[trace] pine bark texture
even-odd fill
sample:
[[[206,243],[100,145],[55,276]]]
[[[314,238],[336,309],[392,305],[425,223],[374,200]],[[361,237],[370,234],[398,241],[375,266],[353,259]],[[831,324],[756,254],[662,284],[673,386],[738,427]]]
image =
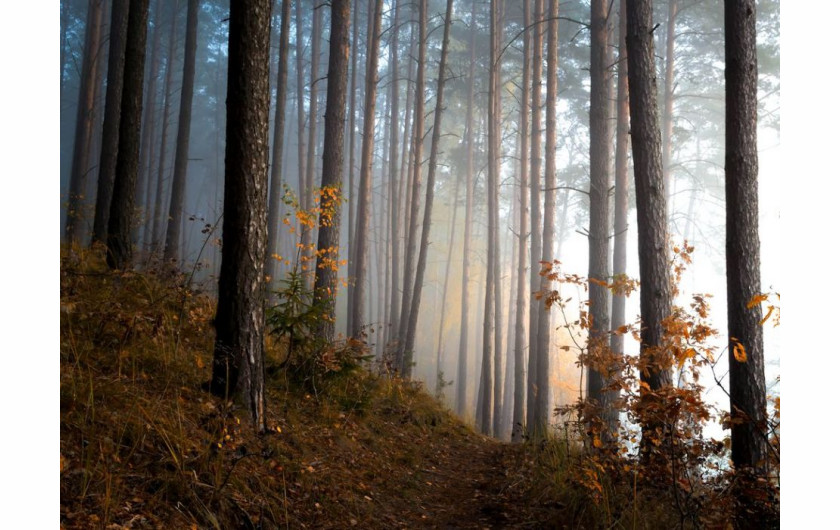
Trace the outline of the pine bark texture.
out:
[[[675,179],[672,171],[673,131],[673,122],[675,64],[675,47],[677,7],[678,0],[669,0],[668,7],[668,19],[666,39],[665,75],[664,80],[662,136],[663,166],[663,172],[665,184],[665,195],[669,208],[672,206]]]
[[[249,411],[257,431],[265,431],[264,316],[264,299],[265,283],[263,278],[266,238],[266,207],[269,151],[268,136],[270,100],[269,85],[270,26],[271,0],[240,0],[231,3],[230,22],[228,79],[227,83],[224,212],[222,235],[222,260],[219,281],[218,307],[215,321],[216,333],[211,391],[215,395],[233,399]]]
[[[640,361],[641,381],[649,386],[650,391],[643,392],[643,400],[652,400],[656,391],[671,384],[670,360],[663,344],[663,322],[671,313],[671,287],[669,281],[667,209],[664,185],[660,129],[658,115],[651,0],[627,0],[627,34],[628,80],[632,149],[636,190],[641,311],[641,336]],[[654,421],[643,425],[642,453],[647,454],[650,449],[651,437],[662,435],[663,424]]]
[[[129,0],[114,0],[111,11],[111,18],[109,40],[108,66],[105,105],[96,200],[92,239],[92,243],[105,241],[107,234],[108,218],[115,177],[120,125],[120,109],[122,93]]]
[[[320,207],[315,286],[315,301],[322,306],[324,316],[316,332],[320,338],[329,341],[333,340],[335,325],[335,300],[337,280],[341,210],[340,206],[346,109],[349,52],[350,0],[333,0],[331,4],[331,24],[329,62],[327,78],[327,97],[325,109],[323,160],[323,169],[320,187],[322,191]],[[332,196],[330,190],[336,190],[336,194]]]
[[[197,45],[197,25],[199,0],[188,0],[186,33],[185,37],[184,60],[175,157],[164,253],[165,260],[174,262],[179,259],[181,251],[181,229],[186,188],[193,96],[195,80],[195,65]]]
[[[748,308],[749,302],[761,292],[758,217],[757,87],[758,69],[756,53],[756,9],[754,0],[734,0],[725,2],[725,40],[726,144],[725,167],[727,295],[729,338],[729,385],[732,422],[732,459],[736,469],[753,468],[766,469],[767,443],[765,436],[767,421],[761,304]],[[743,346],[747,360],[738,361],[735,350],[735,341]]]
[[[131,265],[132,255],[132,243],[131,234],[135,197],[135,186],[139,165],[140,134],[142,112],[147,26],[149,0],[131,0],[128,12],[123,87],[121,100],[119,138],[114,186],[110,209],[106,241],[108,266],[114,269],[122,269]]]

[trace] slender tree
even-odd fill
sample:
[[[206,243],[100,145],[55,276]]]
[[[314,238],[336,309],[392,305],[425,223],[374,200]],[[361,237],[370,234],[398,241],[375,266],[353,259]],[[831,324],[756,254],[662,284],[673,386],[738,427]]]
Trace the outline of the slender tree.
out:
[[[734,0],[725,3],[725,61],[726,133],[725,174],[726,208],[726,259],[729,347],[729,376],[730,410],[732,417],[732,461],[737,470],[752,468],[760,472],[766,470],[767,442],[765,437],[767,422],[761,305],[749,303],[761,294],[758,216],[757,87],[758,83],[758,68],[756,50],[756,8],[754,0]]]
[[[533,433],[534,417],[536,409],[537,367],[537,352],[539,340],[539,314],[543,311],[541,302],[534,295],[540,290],[541,250],[542,243],[541,238],[540,174],[542,157],[541,144],[541,122],[543,43],[542,37],[543,17],[543,0],[535,0],[534,4],[533,67],[531,101],[532,118],[531,122],[530,169],[530,240],[531,244],[530,259],[529,351],[526,390],[526,425],[529,431]]]
[[[663,162],[663,171],[665,186],[665,196],[670,209],[672,206],[674,187],[674,176],[672,170],[673,133],[673,114],[675,85],[674,81],[675,73],[675,55],[676,19],[678,12],[678,0],[668,0],[668,18],[666,40],[665,72],[663,92],[662,140]]]
[[[301,204],[307,212],[312,210],[314,202],[316,144],[318,115],[318,88],[317,83],[319,78],[321,28],[321,21],[320,0],[313,0],[313,13],[311,39],[311,53],[309,99],[309,121],[306,169],[306,175],[305,182],[300,191],[301,195]],[[313,237],[311,228],[304,225],[301,229],[302,257],[304,271],[312,268],[310,261],[312,256],[311,247]]]
[[[120,114],[119,138],[114,186],[110,208],[106,240],[107,262],[112,269],[123,269],[131,264],[132,254],[131,228],[133,217],[135,184],[139,164],[140,132],[142,112],[147,26],[149,0],[130,0],[128,13],[125,56]]]
[[[104,242],[107,234],[108,218],[114,182],[119,138],[120,114],[128,16],[129,0],[115,0],[112,4],[109,43],[107,83],[98,179],[92,242]]]
[[[241,0],[231,3],[230,17],[225,166],[224,215],[222,230],[222,261],[219,279],[219,296],[215,322],[216,332],[211,393],[226,398],[231,397],[247,408],[258,431],[265,431],[265,394],[263,337],[264,329],[264,283],[263,278],[266,237],[266,206],[268,171],[268,135],[270,100],[269,87],[270,25],[271,0]]]
[[[87,173],[89,169],[89,154],[94,121],[93,117],[98,74],[98,64],[100,60],[99,46],[102,26],[104,0],[89,0],[85,29],[85,37],[80,78],[80,85],[75,126],[73,156],[71,167],[68,202],[64,234],[67,242],[72,244],[81,241],[84,225],[83,212]]]
[[[469,284],[470,246],[472,234],[473,187],[475,178],[473,174],[474,139],[473,130],[474,87],[475,73],[476,35],[477,35],[475,18],[476,4],[473,2],[470,23],[470,60],[468,69],[466,119],[465,132],[462,141],[466,148],[465,204],[464,235],[462,267],[462,283],[460,325],[456,394],[456,412],[463,417],[466,413],[467,362],[469,341]]]
[[[548,51],[546,75],[547,79],[546,106],[545,175],[545,192],[544,225],[542,245],[542,261],[549,262],[556,258],[552,251],[555,232],[554,227],[555,205],[556,131],[557,63],[558,28],[558,0],[549,0],[547,47]],[[551,333],[549,309],[543,306],[538,309],[538,341],[536,351],[536,385],[535,408],[533,428],[528,430],[536,437],[546,436],[548,425],[549,401],[549,354]],[[547,276],[541,276],[540,292],[546,292],[551,288]]]
[[[374,0],[374,14],[370,24],[367,58],[364,104],[364,116],[357,216],[354,243],[351,247],[354,254],[353,262],[353,286],[349,316],[350,322],[349,333],[356,336],[363,327],[366,290],[366,278],[368,262],[368,237],[371,221],[372,182],[376,96],[376,90],[378,79],[378,64],[382,11],[382,0]]]
[[[291,0],[281,0],[281,21],[277,73],[276,101],[269,195],[268,234],[268,242],[266,254],[265,274],[273,280],[278,276],[279,264],[275,256],[280,255],[280,212],[282,200],[281,190],[285,121],[286,91],[288,72],[288,58],[291,8]]]
[[[609,58],[607,16],[607,0],[591,0],[591,7],[590,99],[589,122],[590,137],[589,240],[589,302],[590,324],[587,350],[592,359],[587,368],[587,398],[598,403],[601,417],[607,427],[611,416],[613,394],[606,390],[611,365],[604,365],[603,360],[607,352],[610,320],[609,307],[609,292],[606,284],[609,267],[609,124],[608,97],[610,78],[608,66]],[[597,432],[591,432],[593,438],[601,435]],[[609,437],[609,427],[604,433]],[[591,429],[601,429],[593,425]]]
[[[453,0],[447,0],[444,29],[436,91],[436,100],[427,181],[423,221],[416,277],[414,282],[408,326],[405,342],[405,353],[404,372],[410,378],[413,361],[413,353],[418,321],[423,284],[427,260],[431,226],[431,218],[434,200],[434,192],[438,155],[438,147],[441,134],[441,124],[444,107],[444,92],[446,77],[446,62],[452,16]],[[421,9],[421,15],[425,16],[425,5]],[[420,0],[424,5],[425,0]]]
[[[188,0],[183,71],[174,167],[167,228],[164,252],[164,259],[168,261],[178,260],[181,242],[181,229],[185,196],[190,139],[193,94],[195,81],[195,64],[197,44],[197,24],[199,4],[199,0]]]
[[[327,79],[327,97],[325,111],[323,169],[320,188],[321,192],[315,286],[315,301],[323,308],[324,316],[316,333],[323,340],[332,340],[335,326],[335,300],[341,213],[340,204],[342,181],[343,156],[347,90],[347,77],[349,48],[350,0],[332,0],[331,7],[330,52]]]
[[[530,3],[526,0],[523,4],[523,36],[522,85],[520,105],[519,135],[520,147],[519,218],[517,241],[516,308],[514,331],[514,394],[512,428],[512,441],[521,442],[525,420],[525,334],[526,300],[530,296],[526,290],[527,242],[526,228],[528,224],[528,174],[529,122],[530,102],[529,98],[530,82],[530,33],[528,29],[531,23]]]
[[[389,186],[390,226],[390,253],[391,265],[389,310],[387,319],[388,323],[387,336],[389,341],[393,335],[393,326],[397,325],[399,306],[399,225],[401,185],[400,176],[399,143],[399,122],[400,118],[399,109],[399,13],[401,1],[395,0],[391,24],[390,56],[389,60],[391,77],[390,82],[390,101]],[[406,112],[408,106],[406,101]]]
[[[667,210],[663,176],[661,142],[657,104],[653,37],[652,0],[627,0],[627,45],[629,98],[632,148],[636,192],[640,277],[641,319],[640,374],[643,384],[643,401],[649,403],[656,399],[656,391],[671,384],[670,363],[663,345],[663,321],[671,313],[671,295],[668,260]],[[642,456],[648,458],[652,447],[652,438],[663,435],[664,423],[650,420],[642,425]]]
[[[141,146],[141,170],[143,177],[137,181],[145,180],[145,189],[140,192],[144,195],[143,241],[141,246],[145,249],[150,249],[152,245],[153,234],[154,196],[154,187],[156,181],[153,170],[156,160],[156,147],[155,134],[157,127],[157,106],[158,80],[160,68],[161,42],[163,30],[162,15],[164,0],[156,0],[155,5],[155,13],[152,43],[151,49],[152,53],[144,107],[143,130],[143,142]]]

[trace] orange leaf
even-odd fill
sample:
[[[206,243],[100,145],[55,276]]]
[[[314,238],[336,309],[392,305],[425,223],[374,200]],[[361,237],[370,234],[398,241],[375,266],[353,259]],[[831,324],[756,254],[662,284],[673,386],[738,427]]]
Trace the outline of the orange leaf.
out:
[[[735,341],[733,348],[733,355],[736,361],[743,363],[747,362],[747,355],[744,346],[739,342]]]

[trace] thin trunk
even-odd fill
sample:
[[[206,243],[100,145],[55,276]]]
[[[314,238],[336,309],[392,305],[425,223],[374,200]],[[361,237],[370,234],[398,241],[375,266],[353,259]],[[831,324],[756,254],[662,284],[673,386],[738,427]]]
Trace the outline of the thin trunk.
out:
[[[499,200],[499,191],[501,176],[501,60],[500,53],[503,29],[504,5],[504,0],[499,0],[494,14],[496,19],[493,27],[495,34],[491,37],[493,41],[491,45],[494,51],[491,55],[494,59],[492,71],[493,79],[492,106],[495,118],[490,122],[490,126],[493,130],[493,145],[488,152],[493,152],[493,182],[492,191],[493,235],[493,246],[494,318],[494,374],[493,403],[493,433],[496,438],[502,438],[502,393],[503,387],[502,364],[502,300],[500,255],[501,255],[499,220],[500,205]]]
[[[85,29],[85,37],[74,138],[74,145],[64,234],[67,242],[71,244],[80,242],[84,228],[84,196],[89,165],[89,156],[91,140],[94,127],[93,121],[98,73],[98,64],[100,60],[99,46],[101,38],[104,0],[89,0]]]
[[[305,143],[306,121],[304,106],[304,93],[305,87],[304,76],[303,49],[302,1],[295,2],[296,15],[295,20],[296,28],[295,51],[297,83],[296,103],[297,109],[297,140],[298,184],[298,199],[302,207],[304,204],[304,195],[306,188],[306,147]]]
[[[156,155],[155,144],[155,133],[157,125],[156,117],[157,111],[157,86],[160,68],[160,44],[162,36],[162,14],[163,0],[157,0],[155,11],[155,21],[150,72],[146,96],[147,100],[144,121],[146,132],[144,138],[145,151],[141,145],[141,157],[144,165],[143,172],[145,184],[144,197],[144,206],[145,204],[142,248],[147,250],[151,247],[153,223],[153,187],[155,183],[153,169]]]
[[[131,0],[128,13],[123,85],[120,113],[119,139],[114,187],[110,210],[106,241],[108,266],[113,269],[122,269],[131,265],[132,255],[131,227],[135,200],[134,193],[139,163],[140,131],[142,112],[147,26],[149,0]]]
[[[391,258],[390,295],[387,336],[389,341],[393,335],[392,328],[397,324],[399,299],[399,209],[401,191],[399,169],[399,65],[398,56],[399,34],[399,16],[400,0],[396,0],[393,12],[389,59],[391,72],[390,91],[390,119],[389,190],[390,220],[390,240]]]
[[[542,24],[536,24],[534,28],[533,67],[531,101],[532,120],[531,124],[530,167],[530,197],[531,201],[530,218],[530,239],[531,243],[530,260],[529,327],[529,349],[526,391],[526,424],[529,433],[533,433],[533,427],[535,422],[537,377],[537,346],[539,342],[539,314],[544,311],[543,304],[533,295],[540,291],[541,251],[541,236],[540,173],[542,157],[541,146],[541,109],[543,45],[542,34]],[[543,21],[543,0],[534,0],[534,21]]]
[[[325,111],[323,159],[323,169],[320,186],[320,207],[315,286],[315,302],[322,307],[324,317],[315,333],[323,340],[331,341],[334,335],[335,321],[335,297],[337,284],[341,207],[340,209],[344,144],[343,139],[345,127],[349,46],[350,0],[333,0],[331,4],[331,20],[329,62],[327,80],[327,97]]]
[[[352,262],[355,288],[351,291],[352,299],[348,314],[350,323],[348,330],[350,336],[357,336],[363,323],[365,301],[368,245],[367,235],[370,230],[371,216],[373,156],[375,135],[375,124],[376,90],[378,79],[379,34],[381,30],[382,0],[374,0],[374,13],[368,43],[364,106],[364,123],[358,203],[358,213],[355,243],[351,246],[355,256]]]
[[[444,324],[447,306],[446,301],[448,290],[452,256],[454,248],[455,228],[461,179],[460,173],[455,180],[453,194],[454,198],[450,210],[451,220],[449,224],[449,240],[445,267],[443,291],[441,308],[438,331],[436,355],[436,384],[435,395],[439,396],[442,391],[440,384],[442,379],[443,373],[441,369],[443,341],[443,334]]]
[[[463,141],[466,142],[465,204],[463,256],[462,261],[462,281],[460,327],[457,382],[456,412],[463,417],[466,413],[467,359],[469,340],[469,285],[470,245],[472,237],[471,223],[472,219],[474,175],[473,162],[474,149],[473,128],[473,119],[476,40],[477,33],[475,19],[476,4],[473,2],[470,23],[470,58],[467,91],[466,127]]]
[[[438,155],[438,149],[441,132],[444,92],[446,77],[446,63],[453,7],[453,0],[448,0],[447,3],[436,93],[436,100],[428,172],[423,222],[416,276],[414,283],[410,314],[405,344],[405,356],[404,371],[410,379],[413,363],[413,355],[421,297],[430,240],[431,220],[434,198],[434,192]],[[421,9],[420,16],[425,18],[426,14],[425,0],[421,0]],[[425,27],[425,23],[421,21],[421,40]],[[422,139],[421,135],[418,139],[418,154]],[[417,167],[421,167],[418,158]]]
[[[352,42],[349,105],[350,112],[349,123],[349,150],[347,199],[348,219],[348,239],[347,248],[348,252],[347,275],[349,279],[347,290],[347,327],[346,332],[347,336],[354,336],[354,322],[352,305],[355,299],[354,291],[357,282],[355,268],[355,239],[353,235],[356,226],[354,192],[356,133],[356,119],[357,109],[356,105],[358,45],[360,31],[359,24],[359,2],[356,0],[353,12],[353,20],[352,24],[353,38]],[[371,55],[371,34],[368,30],[367,39],[367,47],[368,63]],[[360,310],[359,314],[364,314]]]
[[[662,153],[663,175],[665,186],[665,196],[669,209],[669,217],[673,206],[674,178],[671,168],[672,160],[673,111],[674,101],[675,33],[675,22],[678,11],[677,6],[678,0],[669,0],[669,9],[666,42],[666,55],[665,59],[666,65],[664,83],[663,114]]]
[[[601,421],[591,423],[589,435],[594,439],[611,438],[612,394],[605,389],[610,382],[612,365],[608,361],[608,337],[610,321],[609,308],[609,291],[606,284],[609,271],[609,136],[608,87],[610,80],[608,64],[609,60],[607,5],[606,0],[591,0],[591,34],[590,75],[591,79],[589,123],[590,137],[590,178],[589,199],[590,203],[589,242],[589,334],[586,351],[592,360],[587,366],[587,399],[596,401]]]
[[[416,81],[412,155],[413,159],[411,185],[409,194],[411,198],[409,221],[407,232],[408,238],[405,257],[405,270],[403,286],[403,293],[397,365],[406,378],[410,378],[413,359],[413,343],[409,346],[409,331],[413,304],[412,296],[417,291],[413,290],[415,270],[415,257],[417,242],[417,232],[416,227],[419,210],[424,128],[425,75],[424,77],[426,48],[427,0],[418,0],[418,17],[419,21],[418,36],[418,60]]]
[[[163,237],[163,209],[165,190],[165,184],[169,118],[171,112],[173,65],[174,67],[177,21],[178,1],[172,1],[171,25],[169,39],[164,89],[164,103],[162,119],[162,127],[158,165],[153,224],[152,250],[155,254],[160,251],[161,241]]]
[[[313,15],[311,43],[309,119],[309,132],[305,183],[301,193],[300,203],[307,212],[311,212],[314,204],[315,168],[318,114],[318,92],[317,83],[319,75],[321,29],[321,13],[319,0],[313,0]],[[301,251],[302,269],[306,271],[312,269],[313,254],[312,250],[313,228],[308,226],[301,226],[301,233],[302,253]]]
[[[547,39],[548,55],[546,75],[547,79],[546,109],[545,174],[545,207],[542,249],[542,261],[549,262],[557,258],[552,251],[555,234],[554,226],[555,206],[555,187],[556,157],[555,153],[556,139],[556,107],[557,85],[558,6],[559,0],[549,0],[548,35]],[[534,426],[531,432],[538,438],[546,436],[548,429],[549,399],[549,355],[551,334],[550,311],[542,306],[539,311],[536,374],[536,386]],[[551,286],[547,276],[541,276],[540,292],[546,293]]]
[[[187,170],[189,151],[192,108],[193,92],[195,80],[195,64],[197,44],[197,23],[199,4],[199,0],[188,0],[183,72],[174,168],[164,252],[164,259],[171,262],[178,261],[181,235],[181,226],[187,180]]]
[[[231,2],[230,19],[225,158],[225,179],[222,262],[219,280],[218,308],[215,320],[216,333],[211,390],[214,395],[233,398],[247,409],[257,430],[264,433],[266,426],[265,410],[264,327],[264,261],[266,238],[266,208],[269,152],[268,137],[270,102],[270,86],[269,77],[271,0],[243,0]]]
[[[122,93],[129,0],[114,0],[111,11],[107,78],[105,108],[97,185],[96,204],[91,245],[98,242],[104,243],[107,235],[108,219],[115,175],[118,145],[119,141],[120,109]]]
[[[269,194],[268,233],[268,241],[266,253],[265,273],[271,280],[275,280],[279,275],[279,263],[277,257],[281,252],[279,239],[280,233],[280,212],[282,200],[281,189],[285,123],[286,91],[288,72],[288,58],[291,8],[291,0],[281,0],[281,23],[277,72],[276,101]]]
[[[529,99],[530,79],[530,34],[527,29],[531,23],[530,3],[526,0],[523,4],[523,25],[526,29],[523,34],[523,71],[519,129],[520,141],[520,182],[518,240],[518,265],[516,275],[516,288],[517,292],[515,313],[514,340],[514,354],[515,359],[514,376],[514,395],[512,429],[512,442],[521,442],[525,419],[525,331],[524,326],[526,310],[526,299],[530,296],[526,289],[527,243],[526,229],[528,221],[528,177],[529,121],[530,103]]]

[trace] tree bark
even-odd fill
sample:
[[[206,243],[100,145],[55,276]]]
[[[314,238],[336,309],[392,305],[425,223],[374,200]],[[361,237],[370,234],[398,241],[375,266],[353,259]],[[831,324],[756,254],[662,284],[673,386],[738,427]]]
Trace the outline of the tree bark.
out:
[[[286,93],[288,72],[288,58],[291,8],[291,0],[281,0],[281,23],[278,58],[277,89],[270,177],[268,225],[268,242],[265,261],[265,274],[273,281],[277,278],[279,271],[279,263],[276,257],[280,255],[280,212],[282,200],[281,186],[285,124]]]
[[[215,320],[216,333],[211,391],[214,395],[233,399],[248,409],[257,431],[265,432],[265,385],[263,340],[264,326],[264,263],[266,239],[266,208],[268,169],[268,133],[270,104],[269,73],[271,0],[242,0],[231,3],[230,22],[225,161],[225,180],[222,260],[219,282],[218,308]]]
[[[357,110],[356,105],[358,49],[358,43],[360,31],[359,24],[359,4],[357,0],[353,9],[352,33],[353,32],[350,73],[349,108],[350,112],[348,142],[348,183],[347,190],[348,230],[347,249],[348,253],[347,268],[348,283],[347,288],[347,336],[355,336],[354,323],[353,304],[355,300],[354,294],[356,281],[355,264],[355,240],[353,232],[356,227],[355,206],[354,196],[355,192],[354,187],[356,144],[356,118]],[[369,62],[370,56],[372,35],[368,32],[366,41],[367,47],[367,58]],[[372,24],[368,23],[369,31]]]
[[[749,306],[752,299],[761,294],[758,219],[757,95],[758,69],[756,53],[756,8],[754,0],[738,0],[725,3],[725,41],[726,143],[725,166],[726,222],[727,302],[728,309],[730,410],[732,418],[732,459],[736,470],[752,468],[760,472],[766,471],[767,442],[765,437],[767,422],[761,304]],[[735,351],[737,343],[742,346],[746,359]]]
[[[98,64],[100,60],[99,46],[102,27],[102,19],[104,0],[89,0],[85,29],[85,37],[74,138],[74,143],[64,235],[69,244],[78,243],[81,239],[84,227],[84,196],[89,165],[90,144],[94,127],[93,120],[97,82]]]
[[[351,247],[354,254],[352,262],[354,279],[349,317],[350,322],[349,333],[357,337],[363,324],[366,290],[366,280],[368,256],[368,234],[370,230],[371,216],[373,156],[375,125],[376,90],[378,81],[378,62],[382,12],[382,0],[374,0],[374,13],[370,31],[368,46],[364,103],[364,124],[357,215],[356,237]]]
[[[151,48],[152,52],[149,77],[147,81],[146,98],[143,123],[144,135],[141,147],[141,167],[145,188],[142,192],[144,196],[143,231],[143,241],[139,242],[145,250],[150,250],[152,243],[153,217],[154,209],[153,198],[154,194],[153,189],[155,182],[153,170],[156,155],[155,146],[155,133],[157,125],[156,117],[157,109],[157,85],[160,68],[160,43],[162,36],[163,25],[162,20],[163,0],[157,0],[155,10],[154,34]]]
[[[131,228],[134,210],[134,194],[139,162],[140,132],[142,113],[147,26],[149,0],[130,0],[127,23],[126,43],[120,115],[119,138],[114,186],[110,209],[106,241],[108,266],[113,269],[123,269],[131,265],[132,251]]]
[[[542,245],[542,262],[550,262],[557,257],[551,254],[555,234],[554,225],[555,208],[556,136],[557,55],[558,35],[558,0],[549,0],[548,33],[547,41],[548,53],[546,76],[547,80],[546,106],[545,177],[545,194],[544,225]],[[539,310],[538,323],[538,336],[536,370],[536,387],[534,425],[529,431],[537,438],[545,437],[548,431],[549,397],[549,356],[551,332],[549,309],[543,305]],[[546,293],[550,288],[550,282],[546,276],[541,276],[540,293]]]
[[[537,352],[539,340],[539,314],[544,310],[541,303],[534,295],[540,291],[541,279],[540,275],[542,254],[541,249],[542,244],[541,237],[540,173],[542,157],[541,144],[541,111],[543,44],[542,36],[543,18],[543,0],[534,0],[534,20],[539,23],[534,24],[533,68],[531,100],[532,122],[531,120],[530,191],[531,206],[530,215],[530,234],[531,248],[530,255],[529,350],[526,391],[526,426],[529,433],[533,433],[536,408],[537,368]]]
[[[397,325],[399,306],[399,220],[401,191],[399,149],[399,64],[398,54],[400,17],[399,19],[400,0],[396,0],[393,10],[389,60],[391,73],[390,90],[390,141],[389,168],[390,242],[391,256],[390,297],[388,317],[387,341],[390,341],[393,335],[393,326]],[[408,102],[406,102],[406,112],[408,112]]]
[[[663,164],[663,171],[665,186],[665,195],[669,210],[669,220],[672,206],[674,187],[674,177],[671,170],[672,160],[673,113],[674,99],[675,35],[675,22],[677,14],[678,0],[669,0],[668,9],[669,9],[666,42],[666,55],[665,59],[666,65],[664,83],[662,138]]]
[[[337,280],[341,208],[340,203],[341,197],[345,119],[346,115],[347,82],[349,48],[350,0],[332,0],[331,7],[330,49],[327,82],[327,97],[325,111],[323,169],[320,188],[321,192],[315,286],[315,302],[321,306],[324,313],[324,319],[320,321],[316,334],[323,340],[331,341],[334,335],[335,321],[335,299]]]
[[[195,80],[195,63],[197,44],[197,24],[199,0],[188,0],[186,32],[185,36],[184,61],[174,168],[173,175],[164,253],[164,259],[174,263],[179,259],[182,220],[186,186],[190,138],[193,92]]]
[[[114,0],[111,11],[105,110],[103,126],[93,230],[91,244],[105,241],[107,235],[108,219],[115,175],[119,139],[120,113],[125,55],[129,0]]]
[[[636,191],[640,275],[641,321],[640,375],[642,382],[651,390],[642,389],[643,402],[653,403],[656,399],[656,391],[671,384],[670,360],[663,343],[663,320],[671,314],[671,287],[669,281],[667,219],[667,208],[664,187],[661,141],[657,104],[653,37],[652,0],[627,0],[627,36],[628,78],[632,150]],[[657,420],[649,420],[642,424],[642,458],[648,458],[652,449],[651,437],[662,437],[664,424]]]
[[[318,115],[318,92],[317,83],[319,79],[320,48],[321,34],[321,12],[319,8],[319,0],[313,0],[313,17],[311,39],[311,51],[309,101],[309,129],[305,184],[301,191],[300,203],[307,212],[312,212],[314,200],[316,143]],[[305,226],[301,226],[301,233],[302,253],[301,251],[302,271],[312,270],[312,228]]]

